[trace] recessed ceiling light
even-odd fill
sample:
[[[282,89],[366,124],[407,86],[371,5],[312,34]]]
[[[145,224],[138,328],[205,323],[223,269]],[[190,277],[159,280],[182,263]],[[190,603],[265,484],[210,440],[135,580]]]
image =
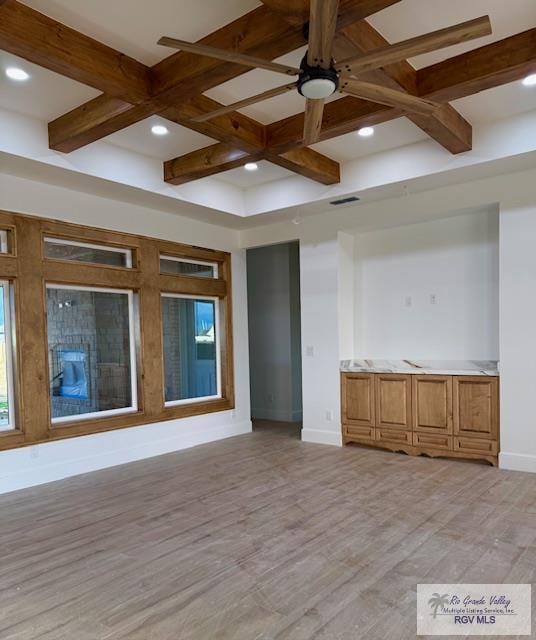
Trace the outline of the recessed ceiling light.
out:
[[[536,86],[536,74],[532,74],[524,78],[522,82],[524,86]]]
[[[168,128],[163,125],[153,125],[151,129],[152,133],[155,135],[160,136],[167,135],[169,132]]]
[[[20,68],[12,67],[8,67],[5,71],[7,77],[13,80],[19,81],[23,81],[28,80],[30,76],[27,72]]]
[[[372,127],[364,127],[358,130],[358,134],[362,137],[369,137],[373,135],[374,133],[374,128]]]
[[[249,162],[244,165],[244,169],[248,171],[255,171],[259,168],[258,167],[257,163],[253,162]]]

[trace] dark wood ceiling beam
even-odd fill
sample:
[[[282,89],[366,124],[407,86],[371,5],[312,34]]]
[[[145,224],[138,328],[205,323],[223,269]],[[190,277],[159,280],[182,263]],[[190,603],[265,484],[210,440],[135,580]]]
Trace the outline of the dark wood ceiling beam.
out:
[[[526,75],[536,71],[536,28],[523,33],[515,35],[457,56],[439,64],[422,69],[417,72],[417,94],[423,97],[441,101],[455,100],[485,89],[489,89],[510,82],[522,79]],[[358,129],[364,126],[372,126],[394,119],[403,115],[399,110],[387,108],[350,97],[346,97],[326,105],[320,140],[326,140]],[[271,151],[282,153],[302,144],[303,124],[303,114],[297,114],[267,126],[267,146]],[[448,118],[448,114],[441,116]]]
[[[200,150],[189,153],[164,163],[164,179],[168,184],[179,185],[241,166],[249,161],[253,161],[260,158],[260,154],[254,155],[226,144],[219,143]]]
[[[340,164],[324,155],[310,148],[303,147],[291,150],[283,154],[275,154],[267,152],[263,155],[265,159],[277,165],[295,173],[325,185],[331,185],[340,183]]]
[[[327,140],[348,133],[365,126],[374,126],[400,117],[405,114],[399,110],[351,97],[345,97],[326,104],[324,109],[322,129],[319,136],[319,141]],[[267,125],[267,148],[272,152],[282,154],[303,144],[303,130],[304,114],[300,113]]]
[[[528,75],[536,72],[536,27],[526,31],[453,57],[417,71],[417,90],[419,95],[424,95],[443,102],[450,101],[472,95],[481,91],[519,80]]]
[[[104,92],[112,97],[124,99],[132,103],[142,102],[149,97],[150,83],[148,68],[134,59],[119,52],[54,20],[15,0],[5,0],[0,9],[0,48],[40,66]]]
[[[231,145],[220,143],[184,155],[164,163],[164,180],[171,184],[178,185],[242,166],[248,162],[264,159],[295,173],[326,185],[336,184],[340,182],[340,164],[309,148],[295,149],[281,155],[259,151],[255,153],[250,153],[237,149]]]
[[[262,124],[237,111],[227,113],[203,122],[193,122],[192,118],[197,115],[213,112],[223,105],[203,95],[200,95],[189,101],[168,108],[160,113],[161,116],[224,143],[233,144],[242,149],[252,153],[265,148],[266,138],[266,127]]]
[[[141,120],[152,114],[165,112],[171,105],[184,102],[186,98],[194,96],[250,70],[242,66],[184,52],[175,52],[150,69],[153,99],[141,109],[120,105],[114,101],[107,102],[105,98],[87,102],[69,113],[63,122],[62,116],[55,121],[52,128],[55,140],[61,140],[61,147],[51,147],[72,151]],[[280,15],[263,6],[248,13],[201,40],[205,44],[259,56],[271,60],[290,52],[305,44],[302,21],[298,24],[291,24]],[[339,15],[339,24],[346,25],[400,1],[396,0],[342,0]],[[68,138],[68,131],[73,131],[74,140]],[[137,102],[122,95],[126,102]],[[65,121],[66,131],[60,131]]]
[[[352,23],[366,18],[401,1],[402,0],[340,0],[337,25],[338,29],[344,28]],[[266,7],[284,16],[287,22],[295,24],[304,24],[309,20],[310,0],[261,0]]]
[[[417,126],[442,146],[453,154],[469,151],[472,147],[472,127],[452,106],[445,104],[431,116],[424,116],[410,113],[406,116]],[[366,53],[386,47],[390,43],[371,25],[363,20],[343,29],[337,39],[335,48],[336,58],[348,57],[357,53]],[[359,76],[359,77],[393,89],[403,90],[412,95],[417,95],[417,73],[410,63],[403,61],[398,63],[387,65],[383,68]]]
[[[152,115],[152,109],[145,103],[138,105],[132,105],[124,101],[103,94],[90,101],[61,116],[48,124],[49,147],[54,150],[69,153],[138,122]]]
[[[100,139],[104,130],[106,135],[131,125],[152,115],[152,107],[146,103],[134,106],[116,99],[102,95],[87,103],[87,114],[85,119],[79,118],[79,107],[48,124],[50,149],[65,152],[70,152]],[[161,116],[171,121],[188,127],[221,142],[232,144],[249,152],[254,152],[265,147],[265,126],[246,116],[237,112],[233,112],[203,123],[194,123],[190,121],[193,116],[208,113],[222,105],[205,96],[199,96],[191,100],[160,112]]]

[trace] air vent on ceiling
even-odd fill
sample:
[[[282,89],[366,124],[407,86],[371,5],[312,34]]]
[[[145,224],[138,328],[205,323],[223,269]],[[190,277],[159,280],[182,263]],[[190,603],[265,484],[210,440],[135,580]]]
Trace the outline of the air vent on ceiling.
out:
[[[355,196],[352,196],[340,199],[330,202],[331,205],[337,206],[351,203],[356,202],[360,200],[360,198]]]

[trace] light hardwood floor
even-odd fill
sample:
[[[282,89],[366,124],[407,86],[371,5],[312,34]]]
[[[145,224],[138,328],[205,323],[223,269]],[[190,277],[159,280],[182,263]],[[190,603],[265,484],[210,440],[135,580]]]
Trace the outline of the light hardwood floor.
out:
[[[465,462],[410,457],[354,447],[339,448],[299,442],[287,429],[271,429],[266,425],[254,433],[0,497],[0,639],[5,640],[271,640],[375,640],[416,638],[415,592],[417,582],[536,582],[536,475],[508,472]]]

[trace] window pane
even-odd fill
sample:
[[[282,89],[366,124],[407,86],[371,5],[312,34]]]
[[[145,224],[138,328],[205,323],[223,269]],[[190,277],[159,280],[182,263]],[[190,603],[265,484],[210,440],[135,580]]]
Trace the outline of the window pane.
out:
[[[0,431],[10,430],[14,428],[14,422],[12,414],[13,409],[11,406],[11,360],[10,356],[11,342],[9,334],[9,305],[8,288],[9,286],[5,281],[0,284]]]
[[[101,412],[118,411],[136,408],[135,385],[135,366],[132,342],[132,317],[128,293],[98,290],[70,289],[47,287],[47,307],[48,339],[52,418],[57,419]]]
[[[169,296],[162,297],[165,387],[165,401],[172,402],[218,395],[218,373],[216,331],[216,300],[199,300]]]
[[[217,278],[217,265],[215,264],[191,262],[175,259],[168,257],[161,257],[160,262],[160,267],[161,273],[209,278]]]
[[[8,231],[4,229],[0,229],[0,253],[9,253],[10,251],[10,235]]]
[[[131,267],[131,251],[127,249],[126,250],[114,249],[100,246],[50,238],[45,238],[45,257],[49,258],[105,265],[119,267]]]

